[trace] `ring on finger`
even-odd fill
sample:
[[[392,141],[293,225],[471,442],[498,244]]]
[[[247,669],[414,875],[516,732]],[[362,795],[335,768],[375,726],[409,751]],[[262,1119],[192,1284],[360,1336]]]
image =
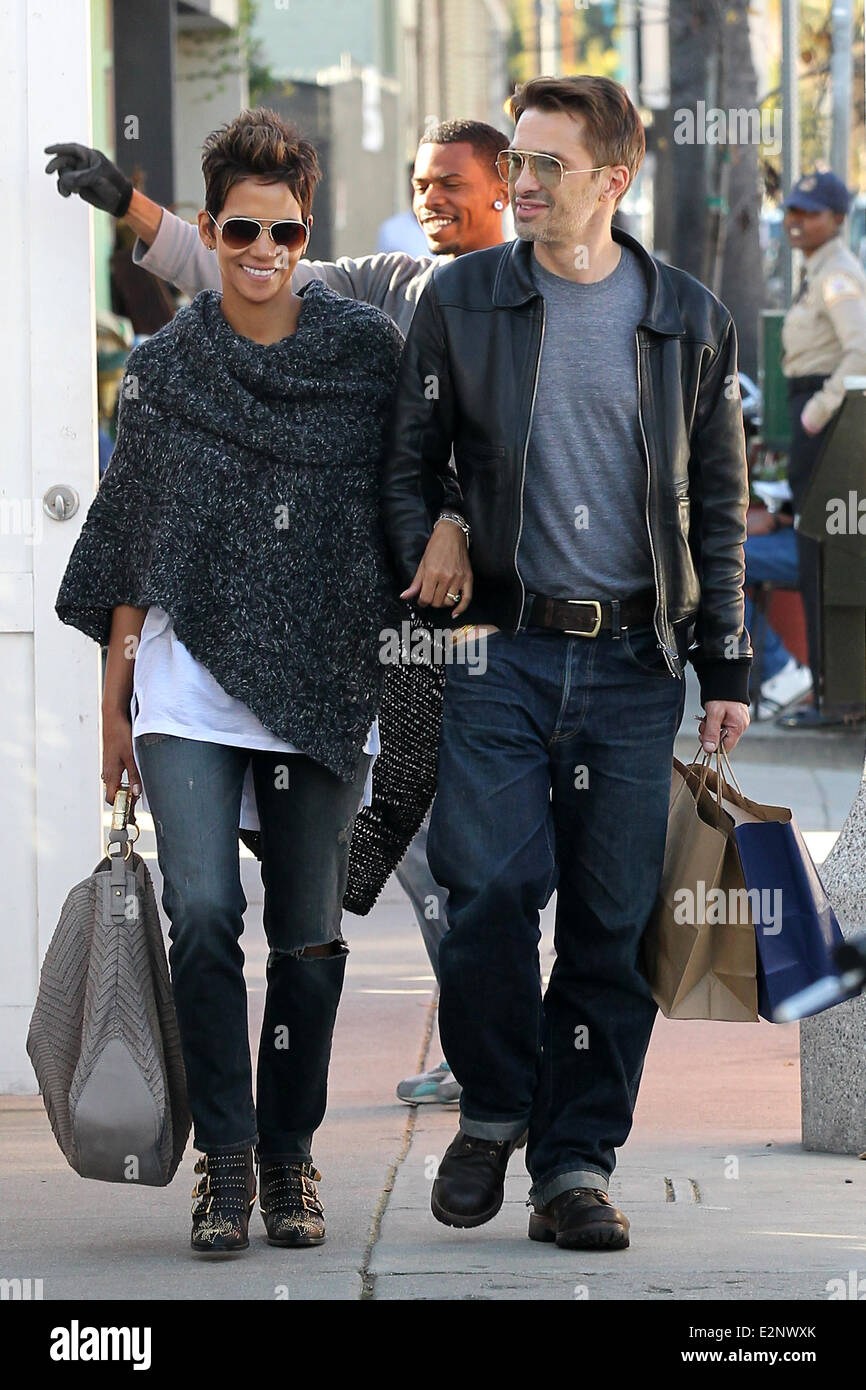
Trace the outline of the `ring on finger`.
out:
[[[460,599],[461,595],[460,593],[453,593],[449,591],[446,591],[446,597],[453,602],[457,603]]]

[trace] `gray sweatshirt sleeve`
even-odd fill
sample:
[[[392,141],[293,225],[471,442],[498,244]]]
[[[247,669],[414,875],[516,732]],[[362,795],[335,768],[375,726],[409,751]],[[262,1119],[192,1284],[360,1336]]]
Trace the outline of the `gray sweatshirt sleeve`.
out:
[[[301,260],[293,276],[292,285],[296,292],[312,279],[321,279],[340,295],[371,304],[387,313],[405,333],[408,329],[418,298],[435,263],[431,258],[416,258],[401,252],[370,255],[357,259],[342,257],[335,263]],[[201,289],[221,289],[217,257],[202,244],[196,226],[184,221],[165,208],[156,237],[149,249],[140,239],[136,241],[133,253],[134,262],[177,287],[192,299]]]
[[[374,254],[355,259],[344,256],[334,263],[301,261],[293,277],[293,288],[297,289],[310,278],[320,278],[338,293],[346,297],[371,304],[389,315],[406,335],[419,298],[435,265],[433,258],[417,258],[402,252]]]
[[[221,289],[221,282],[216,254],[208,250],[201,241],[197,227],[164,209],[158,232],[151,246],[147,246],[141,239],[137,239],[133,249],[133,262],[175,286],[191,298],[204,289]]]

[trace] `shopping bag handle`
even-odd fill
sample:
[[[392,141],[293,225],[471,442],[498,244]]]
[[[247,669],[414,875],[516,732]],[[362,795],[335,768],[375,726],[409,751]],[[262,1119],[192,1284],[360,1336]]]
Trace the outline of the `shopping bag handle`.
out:
[[[722,809],[722,787],[732,785],[740,796],[744,796],[730,762],[723,740],[720,740],[716,750],[712,751],[705,750],[699,743],[700,759],[699,778],[701,790],[706,790],[706,784],[707,772],[711,766],[714,757],[716,761],[716,790],[715,797],[718,807]],[[730,778],[730,784],[722,768],[722,762]]]
[[[744,796],[735,774],[723,740],[721,740],[719,746],[719,751],[726,768],[734,787],[740,796]]]

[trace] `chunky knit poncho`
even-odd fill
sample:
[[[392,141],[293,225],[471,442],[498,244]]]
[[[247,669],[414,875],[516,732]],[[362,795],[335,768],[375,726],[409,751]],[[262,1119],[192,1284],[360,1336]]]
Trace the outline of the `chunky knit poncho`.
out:
[[[379,631],[392,614],[390,576],[378,512],[379,468],[403,338],[392,322],[374,307],[343,298],[314,280],[305,289],[296,334],[268,346],[238,336],[222,314],[220,294],[205,290],[170,323],[131,353],[122,389],[116,448],[70,558],[55,607],[59,617],[104,645],[115,605],[158,606],[170,613],[178,638],[229,694],[245,703],[268,729],[349,782],[382,693]]]

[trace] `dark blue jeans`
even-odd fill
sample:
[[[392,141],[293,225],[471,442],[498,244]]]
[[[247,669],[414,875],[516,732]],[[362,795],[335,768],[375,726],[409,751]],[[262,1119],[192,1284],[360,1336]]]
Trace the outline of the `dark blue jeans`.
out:
[[[197,1149],[214,1153],[257,1144],[261,1156],[310,1159],[312,1136],[325,1114],[332,1035],[345,972],[346,947],[340,930],[352,829],[363,791],[371,755],[360,754],[353,782],[347,784],[305,755],[260,752],[161,734],[145,734],[136,740],[136,758],[154,820],[160,868],[164,877],[163,905],[170,921],[170,965]],[[256,1103],[253,1099],[243,950],[240,945],[246,903],[239,872],[238,827],[243,781],[251,759],[260,821],[265,932],[269,947],[266,1000],[258,1057]],[[304,949],[336,943],[333,955],[303,955]]]
[[[445,1053],[463,1089],[460,1128],[477,1138],[515,1138],[529,1126],[527,1157],[534,1199],[543,1204],[576,1185],[606,1189],[617,1149],[628,1135],[657,1006],[638,966],[639,944],[658,890],[663,863],[674,738],[682,717],[686,683],[668,675],[651,626],[589,640],[531,628],[489,636],[485,674],[457,664],[447,668],[438,780],[428,843],[430,871],[448,891],[448,930],[440,944],[440,1033]],[[556,887],[555,962],[543,1001],[539,962],[539,914]]]
[[[796,587],[798,580],[798,560],[796,535],[792,527],[785,527],[776,532],[748,537],[745,543],[745,587],[763,581],[769,581]],[[780,672],[791,658],[781,638],[765,619],[762,681],[769,680]],[[746,593],[744,621],[754,643],[760,637],[754,625],[754,606],[751,598]],[[756,700],[760,692],[755,692]]]

